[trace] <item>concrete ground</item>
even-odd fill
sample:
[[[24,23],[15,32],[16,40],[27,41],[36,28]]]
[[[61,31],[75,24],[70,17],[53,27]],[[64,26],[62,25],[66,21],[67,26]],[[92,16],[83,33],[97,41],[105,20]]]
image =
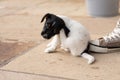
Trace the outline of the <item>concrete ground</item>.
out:
[[[96,61],[93,65],[88,65],[86,60],[80,57],[74,57],[60,49],[59,50],[58,48],[56,53],[52,53],[50,54],[44,53],[44,50],[46,46],[50,41],[51,40],[44,40],[40,35],[43,26],[40,22],[41,19],[44,14],[49,12],[50,13],[59,14],[68,16],[78,21],[86,27],[89,31],[91,35],[91,39],[96,39],[112,31],[116,24],[116,22],[119,18],[119,16],[107,18],[97,18],[88,16],[86,8],[85,1],[83,0],[28,0],[1,0],[0,3],[0,40],[3,41],[7,41],[8,39],[21,41],[25,42],[32,41],[37,43],[39,44],[35,47],[31,49],[22,55],[15,58],[10,62],[4,66],[0,67],[0,80],[120,80],[120,53],[119,51],[111,53],[105,54],[99,54],[93,53],[91,54],[95,56],[96,60]]]

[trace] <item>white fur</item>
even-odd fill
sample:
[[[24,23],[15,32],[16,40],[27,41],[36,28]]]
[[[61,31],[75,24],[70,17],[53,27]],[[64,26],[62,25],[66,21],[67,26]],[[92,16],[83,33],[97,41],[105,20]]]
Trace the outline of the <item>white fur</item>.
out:
[[[88,59],[88,64],[90,64],[94,62],[95,60],[95,58],[89,54],[88,53],[84,53],[82,54],[83,51],[87,48],[89,40],[90,40],[90,36],[88,32],[85,28],[85,27],[80,24],[80,23],[69,18],[65,16],[62,16],[58,15],[58,17],[62,18],[64,21],[66,25],[66,26],[70,31],[68,38],[67,36],[66,38],[65,33],[63,29],[60,31],[60,34],[54,36],[53,40],[48,44],[46,50],[45,48],[45,52],[50,53],[50,52],[54,52],[55,51],[58,44],[61,44],[61,48],[65,50],[66,51],[70,51],[73,56],[80,56],[80,55],[84,58]]]

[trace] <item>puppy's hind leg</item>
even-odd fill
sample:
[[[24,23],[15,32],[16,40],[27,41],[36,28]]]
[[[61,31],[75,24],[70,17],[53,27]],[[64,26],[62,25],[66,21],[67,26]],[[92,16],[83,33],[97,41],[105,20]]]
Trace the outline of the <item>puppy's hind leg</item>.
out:
[[[83,53],[81,56],[86,59],[88,59],[88,64],[92,64],[95,60],[95,58],[91,55],[87,53]]]

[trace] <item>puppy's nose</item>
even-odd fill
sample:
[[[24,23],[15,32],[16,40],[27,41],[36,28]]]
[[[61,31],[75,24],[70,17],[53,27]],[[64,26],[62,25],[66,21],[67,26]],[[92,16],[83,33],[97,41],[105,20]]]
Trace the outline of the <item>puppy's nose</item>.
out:
[[[47,34],[43,34],[42,36],[47,39],[48,37],[48,35]]]
[[[42,30],[41,35],[44,35],[46,33],[43,31]]]

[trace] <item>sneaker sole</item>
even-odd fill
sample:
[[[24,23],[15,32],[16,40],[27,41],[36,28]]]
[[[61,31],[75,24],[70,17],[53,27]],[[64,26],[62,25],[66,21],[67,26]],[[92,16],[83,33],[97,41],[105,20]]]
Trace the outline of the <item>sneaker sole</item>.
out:
[[[104,53],[111,52],[120,51],[120,48],[109,48],[101,47],[96,45],[90,44],[90,46],[89,50],[93,52],[97,52]]]

